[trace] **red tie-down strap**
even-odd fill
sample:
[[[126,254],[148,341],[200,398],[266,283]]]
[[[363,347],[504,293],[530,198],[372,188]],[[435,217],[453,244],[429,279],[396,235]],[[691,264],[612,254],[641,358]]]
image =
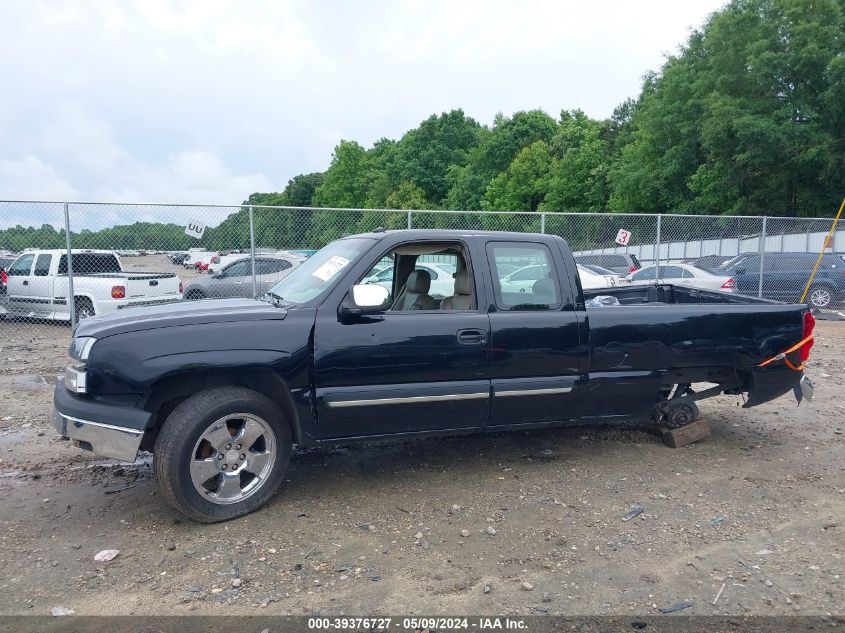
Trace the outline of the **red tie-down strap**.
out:
[[[814,343],[813,332],[815,325],[815,319],[809,311],[804,314],[803,332],[804,338],[796,344],[784,351],[760,363],[758,366],[762,367],[779,360],[783,359],[786,365],[791,369],[797,371],[801,371],[806,367],[806,362],[809,358],[810,350]],[[800,365],[794,365],[786,355],[800,349],[799,358]]]

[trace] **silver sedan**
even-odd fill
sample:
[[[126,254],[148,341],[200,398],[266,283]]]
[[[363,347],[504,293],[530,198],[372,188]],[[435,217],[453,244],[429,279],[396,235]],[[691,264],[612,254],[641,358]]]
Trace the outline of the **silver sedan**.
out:
[[[244,256],[226,265],[223,269],[192,280],[184,290],[183,296],[187,300],[193,300],[209,298],[242,297],[253,297],[252,276],[252,264],[249,254]],[[255,257],[256,296],[260,296],[302,263],[306,258],[293,254],[263,254]]]
[[[626,279],[633,285],[645,285],[659,283],[664,283],[687,286],[710,290],[718,290],[726,292],[736,292],[734,279],[727,275],[717,275],[688,264],[676,264],[668,263],[659,265],[659,274],[656,266],[652,265],[646,266],[635,272],[628,275]]]

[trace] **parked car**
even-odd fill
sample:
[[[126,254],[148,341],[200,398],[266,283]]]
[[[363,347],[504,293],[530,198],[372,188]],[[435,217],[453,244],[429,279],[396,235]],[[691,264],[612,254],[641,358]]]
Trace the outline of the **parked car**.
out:
[[[665,283],[676,284],[710,290],[719,290],[727,292],[736,292],[736,286],[734,278],[727,275],[717,275],[688,264],[674,263],[668,263],[659,265],[659,271],[657,265],[649,265],[627,276],[627,281],[635,285],[661,284]]]
[[[747,394],[744,407],[757,406],[789,392],[810,396],[812,389],[801,368],[809,355],[814,319],[805,306],[776,304],[752,297],[673,286],[630,286],[584,291],[579,288],[576,266],[565,240],[553,235],[460,231],[412,230],[359,234],[330,243],[275,285],[262,299],[222,299],[137,309],[82,321],[69,348],[72,362],[54,393],[54,425],[61,435],[98,454],[132,462],[140,449],[153,452],[153,472],[164,499],[195,520],[215,523],[261,508],[282,484],[294,443],[301,448],[382,439],[646,419],[677,427],[695,420],[701,400],[721,394]],[[415,268],[420,254],[452,256],[457,261],[453,295],[438,302],[430,296],[428,272]],[[524,292],[506,289],[497,264],[513,262],[516,255],[550,272]],[[363,283],[386,257],[395,261],[397,297],[379,284]],[[621,306],[585,308],[585,301],[602,293],[616,297]],[[695,392],[692,383],[710,382],[715,386]]]
[[[575,260],[578,264],[597,265],[619,274],[624,275],[634,272],[640,268],[640,263],[636,256],[632,254],[618,253],[612,254],[576,255]]]
[[[607,278],[610,286],[616,286],[625,285],[629,283],[625,275],[620,274],[613,271],[597,265],[589,265],[578,264],[578,266],[586,269],[593,273]]]
[[[219,263],[221,257],[219,253],[205,253],[195,264],[195,269],[200,272],[206,272],[209,270],[209,266],[213,263]]]
[[[782,301],[799,301],[813,270],[819,254],[813,253],[764,253],[763,264],[762,297]],[[822,261],[805,298],[805,302],[815,308],[830,308],[842,305],[845,300],[845,261],[842,254],[825,253],[822,257]],[[738,292],[751,295],[757,295],[760,288],[760,265],[761,261],[759,253],[747,253],[736,257],[726,262],[717,270],[734,277]]]
[[[580,264],[576,265],[583,289],[589,289],[611,287],[619,285],[618,278],[615,274],[604,275],[595,273],[590,269]]]
[[[686,260],[686,263],[707,271],[712,272],[721,265],[733,257],[734,256],[712,255],[707,255],[700,257]]]
[[[252,297],[252,261],[249,255],[237,255],[237,260],[231,261],[221,270],[216,273],[191,280],[184,290],[185,300],[193,300],[217,297]],[[255,258],[256,285],[257,296],[262,294],[302,263],[304,258],[292,255],[262,255]]]
[[[550,273],[550,270],[547,263],[543,264],[534,264],[522,267],[501,277],[499,281],[499,286],[502,293],[521,293],[532,292],[533,286],[538,280],[548,278]]]
[[[233,262],[248,256],[247,254],[237,253],[221,254],[218,258],[211,258],[209,262],[208,269],[209,274],[215,273],[221,270]],[[257,251],[255,255],[259,255]]]
[[[208,256],[210,262],[211,256],[218,254],[207,251],[189,251],[183,263],[184,268],[192,269],[198,269],[198,265]]]
[[[7,290],[7,281],[8,279],[7,270],[16,258],[12,257],[0,256],[0,295],[5,295]]]
[[[6,306],[7,302],[7,282],[8,280],[7,269],[14,261],[15,257],[7,257],[0,254],[0,319],[2,319],[7,312]]]
[[[616,272],[598,265],[590,264],[579,264],[579,266],[587,269],[595,274],[606,276],[611,276],[621,280],[625,280],[625,275]]]
[[[54,320],[70,320],[72,308],[78,320],[91,316],[104,314],[132,306],[174,302],[182,299],[182,283],[174,273],[128,272],[123,270],[119,257],[113,251],[83,250],[72,250],[73,282],[74,297],[69,298],[69,292],[67,252],[63,250],[31,250],[19,256],[8,269],[7,295],[7,311],[13,315]]]
[[[185,261],[189,256],[189,253],[182,252],[180,253],[172,253],[168,256],[171,262],[176,265],[183,265]]]

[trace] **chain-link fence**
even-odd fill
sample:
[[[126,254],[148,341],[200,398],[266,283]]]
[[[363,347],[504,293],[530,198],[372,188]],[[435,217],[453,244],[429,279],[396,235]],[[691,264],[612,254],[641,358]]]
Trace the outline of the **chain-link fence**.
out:
[[[840,307],[845,299],[845,277],[841,253],[845,253],[845,230],[839,231],[825,244],[831,219],[595,213],[537,213],[420,211],[230,206],[148,205],[0,201],[0,350],[27,349],[27,342],[48,335],[64,343],[71,326],[79,319],[140,305],[169,304],[202,298],[259,296],[302,263],[313,251],[342,236],[383,227],[387,229],[409,228],[535,232],[565,237],[577,258],[585,287],[668,282],[787,301],[799,300],[821,250],[827,248],[806,300],[817,308]],[[448,275],[448,263],[431,258],[431,264],[441,264]]]

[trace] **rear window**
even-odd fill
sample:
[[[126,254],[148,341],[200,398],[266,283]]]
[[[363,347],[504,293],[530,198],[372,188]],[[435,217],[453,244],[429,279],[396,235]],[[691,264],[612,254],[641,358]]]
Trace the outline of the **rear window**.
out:
[[[621,255],[605,255],[601,257],[604,262],[599,264],[606,267],[624,267],[628,265],[628,260],[625,256]]]
[[[822,264],[825,268],[837,269],[845,266],[845,259],[843,259],[845,256],[833,254],[829,254],[824,256]]]
[[[600,260],[600,256],[590,255],[586,255],[584,256],[579,256],[575,257],[576,262],[586,264],[598,265]]]
[[[122,271],[119,261],[115,255],[108,253],[79,253],[72,255],[73,259],[73,268],[75,274],[121,273]],[[67,265],[67,255],[62,255],[59,264],[58,274],[67,274],[68,270]]]
[[[291,263],[282,259],[256,259],[256,274],[262,275],[265,274],[274,274],[285,270],[291,267]]]
[[[632,254],[623,255],[621,254],[604,254],[602,255],[583,255],[575,257],[576,262],[584,264],[597,265],[607,268],[628,268],[631,264],[639,268],[640,264],[639,260]]]

